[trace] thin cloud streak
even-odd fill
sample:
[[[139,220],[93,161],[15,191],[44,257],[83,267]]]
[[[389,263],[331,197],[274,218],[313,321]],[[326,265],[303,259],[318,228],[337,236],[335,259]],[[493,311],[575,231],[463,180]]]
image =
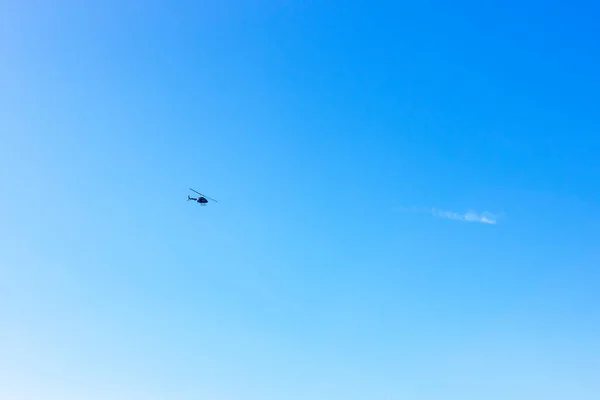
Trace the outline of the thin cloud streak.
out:
[[[498,216],[492,213],[486,211],[482,212],[478,212],[470,210],[463,213],[444,210],[438,208],[412,207],[401,207],[400,210],[407,212],[413,212],[426,213],[436,217],[466,222],[480,223],[494,225],[498,223]]]

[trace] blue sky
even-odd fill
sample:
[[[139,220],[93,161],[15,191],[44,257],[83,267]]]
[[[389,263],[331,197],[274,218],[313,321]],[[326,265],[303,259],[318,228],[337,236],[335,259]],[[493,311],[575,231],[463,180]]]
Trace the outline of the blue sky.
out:
[[[0,199],[0,396],[13,399],[262,399],[413,399],[417,400],[588,399],[600,397],[599,286],[600,162],[598,19],[600,8],[595,2],[444,2],[282,1],[79,2],[22,0],[0,4],[0,175],[4,191]],[[220,201],[205,208],[185,201],[190,186]]]

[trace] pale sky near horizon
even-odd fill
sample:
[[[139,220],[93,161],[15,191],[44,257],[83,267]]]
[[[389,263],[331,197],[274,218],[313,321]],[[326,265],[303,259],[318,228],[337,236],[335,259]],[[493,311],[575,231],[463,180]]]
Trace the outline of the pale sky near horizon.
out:
[[[584,400],[600,398],[600,185],[600,77],[598,2],[521,2],[351,1],[143,1],[6,0],[0,3],[0,298],[0,398],[15,400],[236,400],[507,400]],[[185,200],[191,187],[219,201],[204,207]]]

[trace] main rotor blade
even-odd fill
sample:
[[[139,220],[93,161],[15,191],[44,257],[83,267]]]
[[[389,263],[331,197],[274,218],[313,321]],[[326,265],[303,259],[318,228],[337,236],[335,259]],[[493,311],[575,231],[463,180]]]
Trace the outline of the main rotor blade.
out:
[[[200,195],[204,197],[213,201],[218,202],[218,201],[207,196],[191,188],[189,189]]]

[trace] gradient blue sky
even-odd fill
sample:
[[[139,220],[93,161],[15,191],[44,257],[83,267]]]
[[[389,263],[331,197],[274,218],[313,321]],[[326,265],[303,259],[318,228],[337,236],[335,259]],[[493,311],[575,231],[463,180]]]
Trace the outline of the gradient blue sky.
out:
[[[13,400],[51,399],[172,400],[339,400],[390,399],[417,400],[583,400],[600,398],[600,185],[600,77],[600,6],[594,1],[401,2],[331,1],[140,1],[10,0],[0,3],[0,314],[0,397]],[[185,201],[190,186],[220,201],[205,208]]]

